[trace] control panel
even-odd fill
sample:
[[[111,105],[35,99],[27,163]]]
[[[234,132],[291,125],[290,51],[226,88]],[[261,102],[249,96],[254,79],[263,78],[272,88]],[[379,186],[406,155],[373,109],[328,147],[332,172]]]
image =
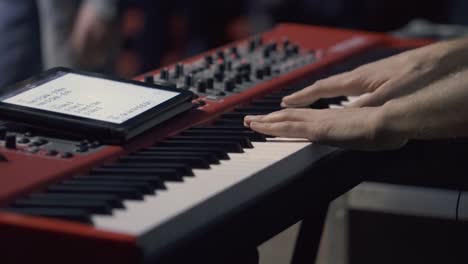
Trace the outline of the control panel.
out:
[[[179,63],[170,68],[164,68],[156,75],[148,75],[144,78],[146,82],[154,82],[176,88],[190,90],[199,96],[211,100],[215,101],[231,95],[242,92],[270,79],[287,73],[303,66],[313,63],[318,60],[318,56],[315,51],[309,51],[286,39],[264,43],[262,37],[258,36],[240,44],[234,45],[227,48],[223,48],[208,54],[192,62],[184,64]]]
[[[9,151],[15,151],[27,154],[41,155],[46,157],[68,159],[72,158],[77,155],[84,155],[98,151],[104,147],[99,141],[84,139],[79,139],[56,135],[49,135],[46,133],[20,126],[16,124],[14,125],[2,124],[4,125],[0,125],[0,146]]]

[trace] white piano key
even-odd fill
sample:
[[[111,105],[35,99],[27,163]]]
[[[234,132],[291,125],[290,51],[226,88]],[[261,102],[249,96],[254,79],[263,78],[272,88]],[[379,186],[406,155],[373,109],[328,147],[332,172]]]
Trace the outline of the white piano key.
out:
[[[331,108],[343,108],[343,106],[341,105],[332,104],[328,106]]]
[[[186,177],[183,182],[168,182],[166,190],[157,191],[156,195],[147,195],[143,201],[124,201],[126,209],[115,209],[113,215],[94,215],[92,219],[96,227],[100,229],[135,235],[140,235],[153,228],[169,220],[175,216],[197,205],[228,188],[246,179],[250,176],[263,169],[311,144],[308,140],[302,139],[269,138],[267,142],[253,142],[254,149],[245,149],[245,153],[229,153],[230,160],[222,160],[220,164],[212,165],[210,169],[193,169],[195,177]]]

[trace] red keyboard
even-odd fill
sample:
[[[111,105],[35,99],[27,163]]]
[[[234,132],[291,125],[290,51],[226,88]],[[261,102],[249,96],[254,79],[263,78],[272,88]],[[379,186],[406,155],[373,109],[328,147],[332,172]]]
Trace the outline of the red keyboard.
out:
[[[235,241],[241,238],[252,243],[263,241],[295,219],[280,220],[267,230],[262,230],[262,221],[275,221],[274,216],[282,208],[281,214],[287,214],[290,206],[275,201],[298,198],[304,192],[311,194],[316,187],[315,199],[322,201],[320,194],[327,184],[325,174],[308,183],[314,188],[304,190],[304,174],[312,169],[317,162],[339,150],[330,147],[314,145],[308,141],[271,138],[243,128],[242,121],[245,114],[264,114],[280,109],[279,103],[283,96],[299,90],[317,80],[405,50],[427,44],[426,41],[401,40],[387,35],[292,24],[282,24],[260,35],[224,46],[171,66],[142,75],[135,79],[190,90],[198,95],[194,102],[198,106],[188,113],[153,129],[122,146],[109,146],[84,138],[70,138],[14,124],[0,125],[0,188],[0,247],[2,251],[2,263],[22,263],[28,261],[71,263],[94,263],[98,261],[109,263],[130,263],[166,260],[198,246],[212,250],[225,240]],[[351,99],[344,97],[318,100],[311,108],[324,108],[340,104]],[[247,239],[245,229],[254,234],[251,240]]]

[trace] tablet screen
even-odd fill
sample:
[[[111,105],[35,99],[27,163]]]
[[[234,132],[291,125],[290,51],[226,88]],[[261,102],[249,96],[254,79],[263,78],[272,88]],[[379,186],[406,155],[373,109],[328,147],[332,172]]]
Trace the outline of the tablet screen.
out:
[[[121,124],[130,119],[139,115],[144,112],[169,100],[180,93],[142,86],[134,84],[93,77],[74,73],[63,72],[59,72],[47,80],[42,80],[37,83],[33,83],[12,93],[0,98],[0,102],[21,106],[96,120],[108,122],[116,124]]]

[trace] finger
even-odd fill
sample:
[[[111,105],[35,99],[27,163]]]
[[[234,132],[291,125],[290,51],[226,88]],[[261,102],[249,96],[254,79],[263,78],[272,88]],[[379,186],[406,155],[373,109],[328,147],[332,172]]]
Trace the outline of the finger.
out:
[[[253,122],[260,119],[266,115],[246,115],[244,118],[244,126],[249,127],[251,122]]]
[[[297,92],[283,98],[281,105],[284,107],[300,107],[309,105],[321,98],[327,98],[345,95],[358,95],[362,93],[366,90],[366,85],[361,76],[355,76],[359,73],[352,72],[349,72],[330,77],[316,82],[312,85],[305,88]]]
[[[313,115],[314,110],[308,109],[285,109],[273,112],[267,115],[259,115],[255,116],[249,115],[245,116],[244,123],[247,127],[252,121],[259,122],[271,122],[294,121],[307,121],[310,117],[312,113]]]
[[[274,136],[283,137],[304,138],[308,138],[308,130],[306,122],[296,121],[288,121],[271,123],[263,122],[255,122],[250,123],[251,129],[260,133]]]
[[[365,107],[380,106],[384,104],[388,101],[396,98],[400,96],[404,92],[405,88],[407,82],[405,78],[397,78],[397,79],[389,81],[385,83],[375,91],[366,95],[367,96],[362,96],[347,106],[351,107]]]

